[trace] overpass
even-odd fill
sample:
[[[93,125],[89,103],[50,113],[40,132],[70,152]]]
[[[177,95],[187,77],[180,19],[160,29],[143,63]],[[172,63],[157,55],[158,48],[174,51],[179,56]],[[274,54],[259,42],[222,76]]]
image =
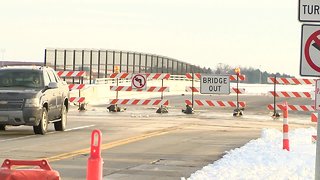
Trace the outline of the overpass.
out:
[[[201,73],[205,71],[198,66],[193,65],[176,59],[164,56],[152,54],[148,54],[139,52],[123,51],[116,50],[94,49],[45,49],[44,64],[54,68],[56,71],[65,70],[73,71],[77,70],[86,71],[87,75],[88,75],[90,84],[97,78],[105,78],[109,77],[109,74],[114,73],[115,67],[119,67],[120,72],[137,73],[168,73],[176,75],[182,75],[186,73],[197,72]]]

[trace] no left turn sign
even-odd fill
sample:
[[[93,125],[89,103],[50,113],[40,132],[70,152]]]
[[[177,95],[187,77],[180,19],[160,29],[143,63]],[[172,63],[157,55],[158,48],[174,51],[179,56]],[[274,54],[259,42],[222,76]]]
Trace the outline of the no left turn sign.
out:
[[[136,74],[132,76],[132,88],[137,89],[146,89],[147,86],[146,85],[147,79],[145,74]]]
[[[302,25],[302,29],[301,50],[301,54],[300,71],[300,75],[303,76],[320,76],[320,25]]]

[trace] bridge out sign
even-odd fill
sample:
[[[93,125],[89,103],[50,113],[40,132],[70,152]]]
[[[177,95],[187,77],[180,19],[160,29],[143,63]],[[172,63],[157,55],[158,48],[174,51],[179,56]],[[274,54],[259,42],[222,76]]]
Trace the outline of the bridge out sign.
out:
[[[230,94],[230,82],[229,75],[205,75],[201,74],[200,93],[203,94]]]
[[[299,18],[298,16],[299,21],[306,22],[320,22],[320,1],[318,0],[299,0]]]

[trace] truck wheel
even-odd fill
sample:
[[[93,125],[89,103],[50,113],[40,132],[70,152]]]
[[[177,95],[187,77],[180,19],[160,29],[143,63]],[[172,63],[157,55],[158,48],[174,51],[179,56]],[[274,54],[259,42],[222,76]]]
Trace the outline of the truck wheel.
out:
[[[6,129],[6,125],[0,125],[0,131],[5,131]]]
[[[54,123],[54,127],[56,131],[64,131],[66,127],[67,121],[67,110],[65,105],[64,104],[61,112],[61,120]]]
[[[47,109],[43,107],[42,112],[42,116],[40,122],[38,126],[33,126],[34,133],[36,134],[40,134],[45,135],[47,133],[48,125],[48,114]]]

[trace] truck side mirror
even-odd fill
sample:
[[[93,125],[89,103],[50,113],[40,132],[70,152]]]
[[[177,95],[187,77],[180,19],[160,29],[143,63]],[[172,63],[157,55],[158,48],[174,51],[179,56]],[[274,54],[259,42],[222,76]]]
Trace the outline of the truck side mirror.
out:
[[[53,89],[58,88],[58,84],[55,82],[50,82],[48,86],[49,89]]]

